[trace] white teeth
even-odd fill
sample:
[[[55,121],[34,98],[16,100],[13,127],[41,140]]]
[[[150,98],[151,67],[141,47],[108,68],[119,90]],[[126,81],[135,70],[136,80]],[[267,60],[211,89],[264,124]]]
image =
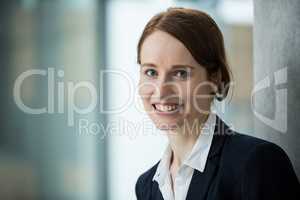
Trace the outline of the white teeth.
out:
[[[178,107],[178,105],[165,105],[167,106],[163,105],[155,104],[156,109],[162,112],[170,112],[176,110]]]

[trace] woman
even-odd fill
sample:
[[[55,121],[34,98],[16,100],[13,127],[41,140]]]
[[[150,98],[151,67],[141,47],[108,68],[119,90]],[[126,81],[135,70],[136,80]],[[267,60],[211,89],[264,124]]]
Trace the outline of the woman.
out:
[[[203,199],[218,200],[227,199],[234,200],[287,199],[292,196],[299,195],[300,186],[292,166],[285,152],[275,144],[256,138],[240,134],[230,129],[211,109],[212,102],[216,99],[222,101],[227,95],[230,83],[230,73],[225,56],[223,37],[217,25],[211,17],[205,13],[197,10],[181,8],[171,8],[164,12],[155,15],[147,24],[138,43],[138,62],[141,66],[140,74],[139,91],[145,110],[158,128],[166,132],[169,143],[162,158],[157,163],[138,178],[135,188],[137,199],[150,200],[158,199],[199,200]]]

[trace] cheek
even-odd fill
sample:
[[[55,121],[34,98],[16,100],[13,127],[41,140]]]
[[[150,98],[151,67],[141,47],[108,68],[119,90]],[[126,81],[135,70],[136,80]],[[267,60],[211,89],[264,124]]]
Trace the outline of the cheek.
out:
[[[192,112],[201,112],[206,111],[210,108],[210,104],[212,99],[212,95],[210,94],[211,90],[210,88],[210,84],[205,82],[199,82],[194,84],[193,85],[192,83],[190,88],[187,92],[188,102],[188,109]]]
[[[150,98],[151,94],[152,94],[154,89],[153,84],[152,84],[149,82],[148,81],[140,80],[138,86],[138,92],[143,101],[144,101]]]

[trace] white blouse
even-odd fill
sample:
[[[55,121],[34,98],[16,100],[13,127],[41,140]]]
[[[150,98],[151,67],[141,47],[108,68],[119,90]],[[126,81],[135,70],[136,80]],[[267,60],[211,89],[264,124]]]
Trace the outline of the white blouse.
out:
[[[187,195],[188,190],[192,177],[193,173],[195,169],[201,172],[205,171],[205,166],[212,141],[215,127],[216,119],[216,113],[210,112],[209,116],[202,129],[190,153],[186,157],[179,168],[175,178],[174,187],[174,194],[172,188],[171,175],[169,170],[172,151],[169,143],[166,149],[157,168],[156,172],[153,177],[153,181],[157,181],[164,200],[185,200]]]

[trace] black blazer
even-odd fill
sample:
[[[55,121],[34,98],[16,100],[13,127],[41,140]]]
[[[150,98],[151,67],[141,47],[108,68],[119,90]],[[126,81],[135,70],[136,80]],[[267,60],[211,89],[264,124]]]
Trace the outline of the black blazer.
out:
[[[202,173],[195,169],[192,178],[187,195],[187,200],[271,200],[300,199],[300,185],[289,159],[285,152],[277,145],[267,141],[235,132],[228,127],[217,115],[216,118],[216,124],[212,143],[204,172]],[[163,198],[156,181],[151,181],[156,171],[159,160],[154,166],[139,176],[135,186],[135,192],[138,200],[163,200]]]

